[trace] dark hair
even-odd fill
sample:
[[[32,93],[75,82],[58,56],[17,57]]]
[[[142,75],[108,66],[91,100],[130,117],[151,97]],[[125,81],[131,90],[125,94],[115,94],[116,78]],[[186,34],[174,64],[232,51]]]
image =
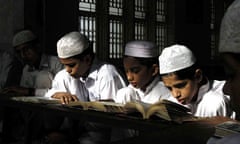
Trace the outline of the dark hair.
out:
[[[201,69],[199,65],[196,63],[191,66],[187,68],[177,71],[170,73],[165,74],[161,74],[161,76],[165,76],[174,74],[177,75],[177,76],[179,80],[188,79],[193,80],[195,77],[195,72],[197,69]]]
[[[152,66],[153,64],[157,64],[158,65],[159,64],[158,57],[150,58],[144,58],[138,57],[134,57],[135,59],[139,61],[140,64],[148,67],[148,68]],[[124,58],[131,57],[131,56],[124,55]]]

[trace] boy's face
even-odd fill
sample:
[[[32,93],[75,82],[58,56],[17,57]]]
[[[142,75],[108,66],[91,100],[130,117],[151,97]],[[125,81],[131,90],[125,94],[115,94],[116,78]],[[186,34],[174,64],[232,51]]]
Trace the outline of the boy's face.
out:
[[[60,58],[60,62],[64,65],[66,70],[72,77],[76,78],[85,77],[87,72],[88,71],[90,67],[90,63],[89,63],[88,59],[85,58],[82,60],[75,58]]]
[[[153,65],[153,66],[149,68],[146,66],[140,64],[138,60],[132,57],[125,57],[123,60],[124,67],[125,71],[128,81],[133,87],[138,88],[139,88],[144,91],[146,90],[146,88],[148,85],[152,80],[155,75],[159,73],[158,72],[156,69],[159,67]]]
[[[20,46],[15,47],[15,49],[17,56],[21,58],[22,59],[24,63],[31,65],[34,65],[37,60],[39,56],[37,52],[35,47],[31,44],[25,43],[27,44],[18,45]]]
[[[223,90],[225,94],[230,95],[231,103],[232,106],[235,111],[240,114],[240,61],[236,60],[233,56],[233,55],[229,53],[226,53],[222,55],[224,62],[224,66],[227,77],[226,83],[225,84]]]
[[[179,102],[183,104],[187,104],[190,103],[197,94],[199,86],[198,85],[198,80],[183,79],[183,80],[178,79],[178,76],[175,74],[172,74],[168,75],[162,76],[162,80],[163,80],[165,86],[170,90],[172,94]]]

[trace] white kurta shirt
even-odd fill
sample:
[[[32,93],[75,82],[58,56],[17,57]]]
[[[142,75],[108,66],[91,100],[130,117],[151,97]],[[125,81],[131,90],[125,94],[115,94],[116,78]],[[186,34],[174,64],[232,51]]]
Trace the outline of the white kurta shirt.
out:
[[[77,96],[79,100],[84,101],[88,101],[88,92],[84,85],[80,80],[73,77],[64,69],[57,73],[53,81],[52,82],[52,87],[45,95],[46,97],[50,97],[56,93],[57,92],[68,92],[72,94]]]
[[[148,85],[146,91],[143,91],[139,89],[135,88],[130,84],[126,87],[121,89],[117,92],[117,96],[115,100],[115,102],[119,103],[123,103],[123,104],[130,101],[141,101],[147,103],[154,103],[160,100],[161,99],[169,99],[170,96],[171,98],[171,94],[170,92],[164,85],[162,81],[160,81],[160,77],[158,76]]]
[[[78,86],[72,82],[76,80],[76,79],[72,77],[64,70],[58,73],[54,79],[52,89],[44,96],[50,97],[56,92],[68,92],[72,94],[75,94],[80,100],[84,100],[84,101],[88,100],[93,101],[99,100],[114,99],[119,88],[127,87],[124,80],[113,65],[99,62],[95,59],[92,66],[91,67],[90,72],[87,78],[84,79],[82,78],[79,79]]]
[[[25,65],[23,71],[21,79],[20,86],[26,87],[29,88],[35,88],[35,95],[40,96],[44,96],[50,87],[51,89],[52,81],[53,79],[57,72],[58,72],[64,68],[64,67],[60,62],[58,58],[59,57],[47,55],[43,54],[41,58],[41,61],[38,69],[33,68],[28,65]]]
[[[222,81],[215,80],[211,81],[208,81],[206,85],[201,86],[198,93],[198,97],[196,101],[191,103],[187,105],[195,116],[203,117],[222,116],[229,116],[229,118],[232,114],[232,112],[230,109],[229,97],[223,93],[223,88],[225,81]]]

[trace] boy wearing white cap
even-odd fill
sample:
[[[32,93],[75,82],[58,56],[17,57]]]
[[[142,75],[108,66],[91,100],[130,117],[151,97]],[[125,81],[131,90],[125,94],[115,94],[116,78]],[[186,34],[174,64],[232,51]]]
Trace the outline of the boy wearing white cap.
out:
[[[234,112],[236,112],[236,120],[240,121],[240,18],[239,20],[240,14],[240,0],[235,0],[228,8],[222,20],[220,31],[219,51],[223,60],[223,62],[227,78],[223,89],[224,93],[229,95],[230,96],[230,100],[231,106]],[[240,134],[234,134],[225,137],[221,139],[211,138],[208,142],[207,144],[239,144],[240,140]]]
[[[51,88],[52,80],[56,73],[63,69],[63,65],[59,61],[57,56],[48,55],[43,53],[39,44],[38,38],[32,31],[28,30],[22,30],[14,35],[12,43],[15,53],[17,58],[23,62],[24,66],[22,70],[20,84],[16,86],[16,85],[4,88],[2,92],[5,93],[28,96],[42,96]],[[25,111],[18,111],[18,109],[13,109],[12,113],[7,113],[6,119],[4,125],[4,126],[9,125],[15,128],[10,130],[13,134],[11,135],[18,134],[14,137],[17,138],[23,136],[23,131],[20,131],[23,124],[22,119],[28,121],[31,119],[35,124],[32,130],[36,130],[36,133],[32,133],[33,139],[39,138],[41,131],[42,127],[41,122],[38,114],[31,114],[30,119],[27,115]],[[10,73],[9,76],[11,77],[15,77],[20,73]],[[9,107],[7,111],[10,111]]]
[[[56,56],[47,55],[42,52],[40,47],[39,46],[38,39],[37,37],[32,31],[28,30],[22,30],[14,35],[13,42],[13,46],[17,56],[22,60],[25,65],[23,69],[22,75],[21,78],[20,86],[15,86],[4,89],[4,92],[9,93],[15,93],[21,95],[39,96],[43,96],[48,90],[51,86],[52,80],[56,73],[63,69],[63,65],[61,64]]]
[[[128,87],[123,88],[118,91],[116,97],[115,102],[120,103],[125,103],[131,101],[141,101],[147,103],[154,103],[162,99],[167,99],[171,98],[171,93],[164,85],[160,79],[159,70],[158,57],[157,48],[155,44],[149,41],[135,40],[136,41],[131,41],[126,44],[123,59],[123,63],[127,79],[129,83]],[[126,130],[124,133],[126,137],[138,135],[138,131],[132,130]]]
[[[54,79],[53,83],[52,88],[45,96],[57,98],[61,99],[63,103],[67,103],[70,101],[80,100],[84,101],[113,100],[116,94],[118,89],[126,86],[125,82],[121,75],[120,75],[118,71],[113,65],[98,61],[93,52],[91,44],[87,38],[83,35],[78,32],[70,32],[61,38],[57,43],[57,52],[61,63],[65,65],[65,69],[59,72]],[[83,86],[82,88],[76,87],[76,80],[78,83],[78,85]]]
[[[227,96],[223,94],[222,89],[225,81],[210,80],[204,75],[202,70],[198,65],[195,57],[190,49],[183,45],[176,45],[169,46],[164,49],[159,57],[160,70],[160,74],[165,85],[171,92],[174,97],[178,100],[178,102],[189,107],[195,116],[203,117],[224,116],[231,116],[232,112],[229,106],[229,100]]]
[[[117,69],[112,65],[107,63],[98,61],[93,52],[92,46],[88,39],[83,35],[78,32],[73,31],[67,34],[58,40],[57,45],[57,52],[61,63],[65,65],[65,69],[59,72],[54,79],[53,83],[52,88],[45,96],[54,98],[61,99],[62,103],[68,103],[71,101],[90,101],[109,100],[113,100],[116,95],[118,89],[126,86],[125,82],[123,78],[119,73]],[[91,123],[87,123],[87,132],[85,136],[79,139],[80,143],[87,143],[91,144],[100,143],[104,144],[109,142],[110,136],[110,129],[105,126],[100,125]]]
[[[135,40],[137,41],[131,41],[126,44],[125,49],[123,60],[123,63],[126,75],[129,83],[128,87],[123,88],[118,91],[117,96],[115,100],[115,102],[121,103],[125,103],[129,101],[141,101],[147,103],[154,103],[164,98],[164,99],[168,99],[171,95],[170,91],[166,88],[160,80],[159,72],[158,57],[157,48],[155,44],[149,41]]]

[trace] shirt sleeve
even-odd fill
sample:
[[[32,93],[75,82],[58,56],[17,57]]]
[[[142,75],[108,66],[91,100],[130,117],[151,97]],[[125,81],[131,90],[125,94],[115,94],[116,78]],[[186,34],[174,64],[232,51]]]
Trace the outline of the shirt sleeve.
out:
[[[126,87],[126,84],[123,78],[122,77],[114,67],[110,65],[104,65],[99,71],[95,80],[94,88],[90,88],[89,94],[90,98],[91,101],[98,100],[104,100],[109,99],[114,100],[116,96],[118,90],[124,87]]]
[[[55,77],[52,82],[52,87],[47,90],[44,96],[46,97],[50,97],[56,93],[57,92],[67,92],[67,88],[64,82],[64,81],[63,77],[64,79],[63,71],[59,71],[61,72],[57,73]],[[38,91],[42,91],[44,90],[40,90]]]

